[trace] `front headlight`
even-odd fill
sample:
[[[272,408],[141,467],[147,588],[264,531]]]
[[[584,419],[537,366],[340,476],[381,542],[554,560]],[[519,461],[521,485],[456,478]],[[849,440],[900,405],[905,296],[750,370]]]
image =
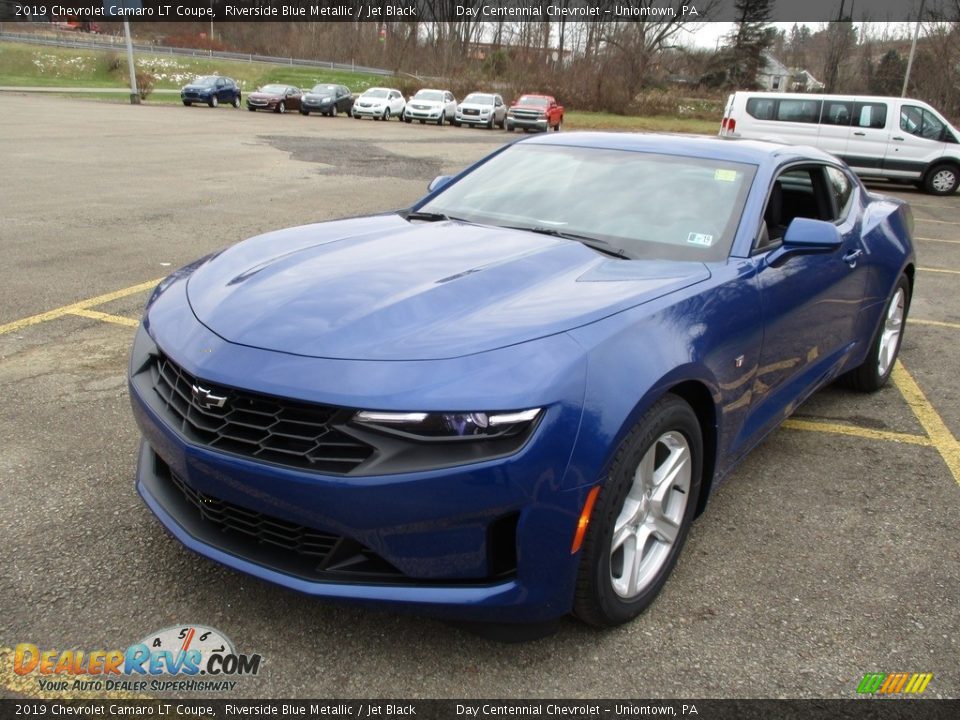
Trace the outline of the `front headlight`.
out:
[[[501,412],[408,412],[360,411],[352,417],[353,422],[389,433],[425,440],[470,440],[503,438],[517,435],[526,431],[534,424],[541,414],[541,407],[519,411]]]

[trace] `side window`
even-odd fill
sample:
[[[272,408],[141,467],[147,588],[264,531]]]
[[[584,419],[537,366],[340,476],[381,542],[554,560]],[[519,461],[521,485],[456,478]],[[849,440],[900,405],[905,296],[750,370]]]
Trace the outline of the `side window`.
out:
[[[887,106],[883,103],[854,103],[853,126],[864,128],[881,129],[886,126]]]
[[[922,138],[933,140],[938,140],[942,138],[945,127],[932,113],[917,106],[905,105],[901,107],[900,128],[905,131]]]
[[[809,123],[818,123],[820,118],[821,105],[821,101],[805,100],[780,100],[778,106],[776,119],[782,121],[800,122]]]
[[[837,168],[831,167],[827,167],[826,172],[829,188],[835,202],[836,214],[835,220],[843,220],[847,216],[853,197],[853,191],[854,187],[853,183],[845,173]]]
[[[754,97],[747,100],[746,106],[746,110],[748,114],[757,119],[764,120],[770,120],[774,119],[775,100],[771,99]]]
[[[852,114],[852,103],[848,102],[834,101],[825,101],[821,120],[821,124],[827,125],[844,126],[849,126]]]
[[[793,219],[800,217],[822,220],[833,220],[833,209],[824,173],[824,166],[815,166],[789,169],[778,176],[771,187],[755,247],[755,252],[763,252],[779,244]]]
[[[216,83],[216,87],[221,88],[225,87],[225,83],[223,79],[218,79]]]

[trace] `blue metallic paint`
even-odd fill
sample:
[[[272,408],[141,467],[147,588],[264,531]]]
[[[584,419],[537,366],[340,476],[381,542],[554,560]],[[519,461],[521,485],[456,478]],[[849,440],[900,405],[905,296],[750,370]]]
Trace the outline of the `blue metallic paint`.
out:
[[[229,566],[307,593],[333,599],[381,603],[469,620],[528,621],[555,618],[570,611],[578,559],[568,550],[588,489],[603,480],[618,442],[664,392],[677,388],[697,399],[713,467],[712,486],[816,389],[863,361],[890,289],[914,261],[906,214],[898,202],[868,194],[857,181],[851,217],[838,225],[844,246],[837,252],[791,258],[777,268],[750,252],[772,179],[781,168],[802,161],[837,162],[818,151],[751,142],[592,134],[541,137],[524,142],[571,144],[752,162],[758,169],[728,261],[710,264],[613,260],[567,240],[457,223],[409,223],[392,214],[280,231],[249,240],[173,277],[149,302],[134,359],[154,342],[189,372],[214,384],[345,407],[384,410],[488,410],[544,407],[545,417],[525,446],[513,456],[454,468],[385,476],[329,476],[260,463],[191,445],[165,424],[130,387],[135,415],[144,435],[138,478],[139,492],[168,529],[190,548]],[[193,539],[150,493],[150,458],[154,452],[198,490],[284,519],[352,537],[370,547],[411,577],[410,586],[310,582],[257,565]],[[518,565],[515,577],[481,586],[453,582],[485,577],[484,526],[512,509],[521,512],[517,532]],[[842,262],[845,247],[865,250],[856,269]],[[416,584],[416,580],[449,580],[451,584]]]

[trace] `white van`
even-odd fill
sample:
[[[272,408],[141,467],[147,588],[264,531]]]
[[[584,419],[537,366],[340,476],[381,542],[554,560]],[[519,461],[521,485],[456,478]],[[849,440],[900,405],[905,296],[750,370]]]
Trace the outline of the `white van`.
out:
[[[922,101],[904,98],[838,95],[798,94],[739,91],[729,96],[719,134],[723,136],[768,140],[792,144],[812,145],[833,154],[844,161],[860,176],[911,182],[933,194],[948,196],[960,187],[960,132],[931,107]]]

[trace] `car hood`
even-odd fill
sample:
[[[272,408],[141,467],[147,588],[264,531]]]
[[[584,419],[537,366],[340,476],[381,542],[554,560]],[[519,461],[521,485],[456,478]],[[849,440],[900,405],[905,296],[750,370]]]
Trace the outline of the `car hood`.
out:
[[[509,109],[517,109],[535,111],[546,113],[549,108],[539,105],[515,104]]]
[[[462,103],[458,106],[461,110],[465,109],[486,110],[493,110],[494,106],[487,104],[466,103]]]
[[[496,349],[568,330],[708,278],[711,274],[703,264],[653,261],[625,261],[602,256],[577,242],[521,231],[452,222],[409,222],[393,214],[288,229],[255,238],[227,249],[198,268],[189,278],[187,292],[195,316],[209,329],[232,343],[312,357],[375,360],[424,360],[456,357]]]
[[[249,93],[248,97],[252,99],[274,100],[278,100],[282,98],[282,96],[278,94],[265,93],[257,91],[258,92]]]
[[[196,85],[190,84],[183,87],[182,90],[203,91],[212,91],[214,88],[210,86]]]
[[[427,100],[419,98],[411,98],[409,102],[412,104],[424,105],[432,107],[440,107],[446,105],[446,101],[432,100]]]
[[[305,93],[302,97],[305,99],[315,100],[322,101],[327,100],[332,98],[332,94],[328,93]]]

